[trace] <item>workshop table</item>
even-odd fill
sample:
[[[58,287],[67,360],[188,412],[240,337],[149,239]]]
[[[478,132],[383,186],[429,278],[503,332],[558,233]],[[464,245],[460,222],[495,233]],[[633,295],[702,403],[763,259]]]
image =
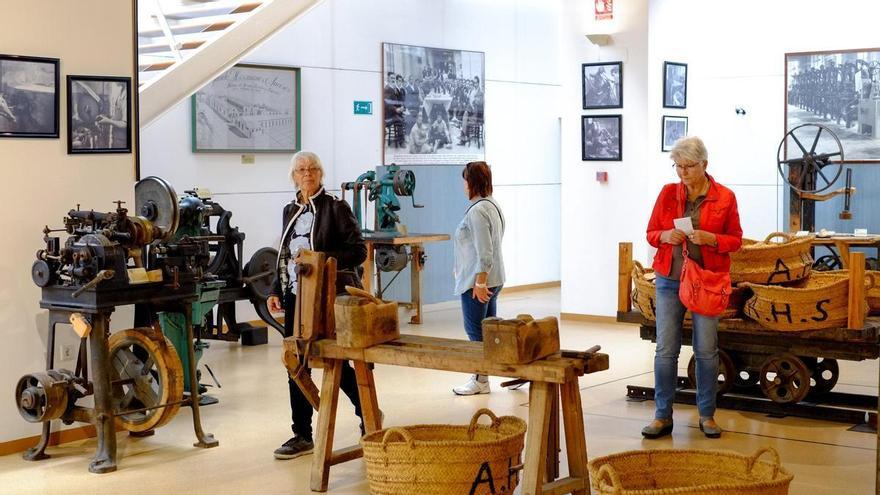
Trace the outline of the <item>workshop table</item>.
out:
[[[336,451],[332,449],[343,361],[353,360],[361,402],[366,433],[382,429],[371,363],[518,378],[530,381],[528,426],[523,467],[522,494],[527,495],[546,493],[587,495],[590,490],[584,422],[578,379],[582,375],[608,369],[608,355],[601,353],[576,353],[578,357],[562,357],[571,353],[566,351],[527,364],[509,365],[484,360],[482,343],[454,339],[409,335],[403,335],[397,340],[367,348],[347,348],[339,346],[333,338],[315,341],[310,348],[311,366],[324,368],[311,474],[311,490],[323,492],[328,488],[329,468],[333,465],[362,457],[361,446],[352,446]],[[553,480],[544,473],[549,453],[558,461],[556,449],[548,453],[548,444],[555,445],[550,434],[553,427],[551,410],[560,395],[569,471],[569,477]],[[297,346],[293,337],[284,341],[285,348]]]
[[[376,232],[364,232],[363,236],[367,250],[367,258],[363,264],[364,272],[363,279],[364,289],[382,298],[381,275],[376,271],[374,254],[376,245],[410,246],[410,277],[411,297],[409,302],[398,302],[403,306],[413,310],[415,314],[411,316],[410,324],[420,324],[422,308],[421,297],[421,274],[424,262],[424,243],[449,240],[450,236],[446,234],[426,234],[422,233],[402,234],[391,232],[374,231]],[[374,291],[372,285],[375,275],[377,279],[378,291]]]
[[[880,236],[876,235],[860,236],[848,235],[846,236],[838,235],[827,237],[817,237],[810,243],[814,246],[823,246],[829,249],[837,257],[841,264],[841,268],[845,269],[849,268],[850,248],[871,248],[876,249],[880,254]],[[836,248],[836,251],[832,247]]]

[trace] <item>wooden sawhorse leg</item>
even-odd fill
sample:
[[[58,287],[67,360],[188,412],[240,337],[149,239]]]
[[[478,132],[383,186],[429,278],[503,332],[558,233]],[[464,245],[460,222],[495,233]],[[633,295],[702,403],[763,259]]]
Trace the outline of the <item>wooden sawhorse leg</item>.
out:
[[[561,405],[568,458],[569,476],[555,481],[549,481],[551,473],[551,457],[547,447],[551,443],[551,415],[553,411],[553,402],[557,400],[557,386],[546,382],[532,382],[530,389],[529,414],[522,487],[522,495],[536,495],[546,493],[572,493],[576,495],[589,495],[589,477],[587,469],[587,452],[582,409],[577,378],[559,386],[561,394]],[[545,476],[549,482],[545,483]]]
[[[311,485],[312,491],[327,492],[330,466],[362,457],[363,453],[361,446],[356,445],[333,451],[336,417],[341,381],[343,360],[325,360],[324,372],[320,396],[320,406],[318,410],[318,420],[316,430],[314,455],[312,460]],[[368,434],[381,429],[381,415],[379,411],[372,370],[366,362],[354,360],[354,365],[365,429]]]
[[[529,409],[528,428],[526,436],[525,454],[522,487],[522,495],[537,495],[543,493],[544,475],[542,471],[546,464],[547,447],[550,413],[553,396],[552,389],[553,385],[546,382],[531,382],[529,396]]]

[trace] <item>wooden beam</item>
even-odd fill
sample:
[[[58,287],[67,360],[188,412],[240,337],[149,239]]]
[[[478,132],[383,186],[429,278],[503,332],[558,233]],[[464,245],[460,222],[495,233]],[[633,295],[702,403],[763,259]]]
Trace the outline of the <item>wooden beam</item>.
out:
[[[848,329],[860,329],[864,327],[865,321],[866,306],[865,291],[865,254],[862,252],[851,252],[849,258],[849,289],[848,312]]]
[[[631,309],[631,274],[633,266],[632,242],[621,242],[619,245],[619,261],[618,284],[618,312],[629,312]]]
[[[543,486],[543,495],[560,495],[572,493],[587,493],[588,487],[588,481],[582,478],[578,478],[566,477],[550,483],[548,483]]]
[[[363,449],[358,445],[348,447],[334,451],[333,452],[329,461],[330,466],[335,465],[363,457]]]

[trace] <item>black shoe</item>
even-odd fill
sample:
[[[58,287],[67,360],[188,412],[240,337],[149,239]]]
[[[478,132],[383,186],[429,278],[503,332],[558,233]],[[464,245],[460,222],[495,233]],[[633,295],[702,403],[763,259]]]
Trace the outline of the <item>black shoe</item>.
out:
[[[298,436],[295,436],[287,441],[280,447],[274,451],[274,458],[281,460],[293,459],[300,456],[312,453],[314,448],[313,440],[308,440]]]
[[[657,439],[671,434],[673,430],[673,422],[671,418],[666,420],[656,419],[642,429],[641,434],[648,439]]]

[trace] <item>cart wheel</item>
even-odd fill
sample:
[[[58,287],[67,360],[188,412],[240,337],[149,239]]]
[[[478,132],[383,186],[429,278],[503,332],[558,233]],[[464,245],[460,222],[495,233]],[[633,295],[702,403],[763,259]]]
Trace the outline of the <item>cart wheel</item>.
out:
[[[811,390],[816,394],[823,394],[831,391],[838,381],[839,375],[839,366],[837,360],[828,358],[821,358],[812,366],[811,383]]]
[[[183,373],[181,361],[170,341],[157,329],[150,327],[118,331],[112,334],[109,340],[109,354],[111,365],[111,383],[113,407],[118,425],[129,432],[141,432],[157,428],[167,423],[176,414],[180,407],[180,403],[164,407],[142,411],[137,410],[152,407],[165,403],[180,401],[183,396]]]
[[[768,357],[762,366],[760,376],[761,388],[765,396],[777,403],[796,403],[805,398],[810,388],[810,371],[800,358],[787,352]]]
[[[726,351],[718,350],[719,360],[719,372],[717,390],[717,395],[722,395],[730,391],[733,385],[736,374],[736,370],[733,361]],[[692,387],[696,389],[695,356],[692,355],[689,361],[687,369],[687,373]]]

